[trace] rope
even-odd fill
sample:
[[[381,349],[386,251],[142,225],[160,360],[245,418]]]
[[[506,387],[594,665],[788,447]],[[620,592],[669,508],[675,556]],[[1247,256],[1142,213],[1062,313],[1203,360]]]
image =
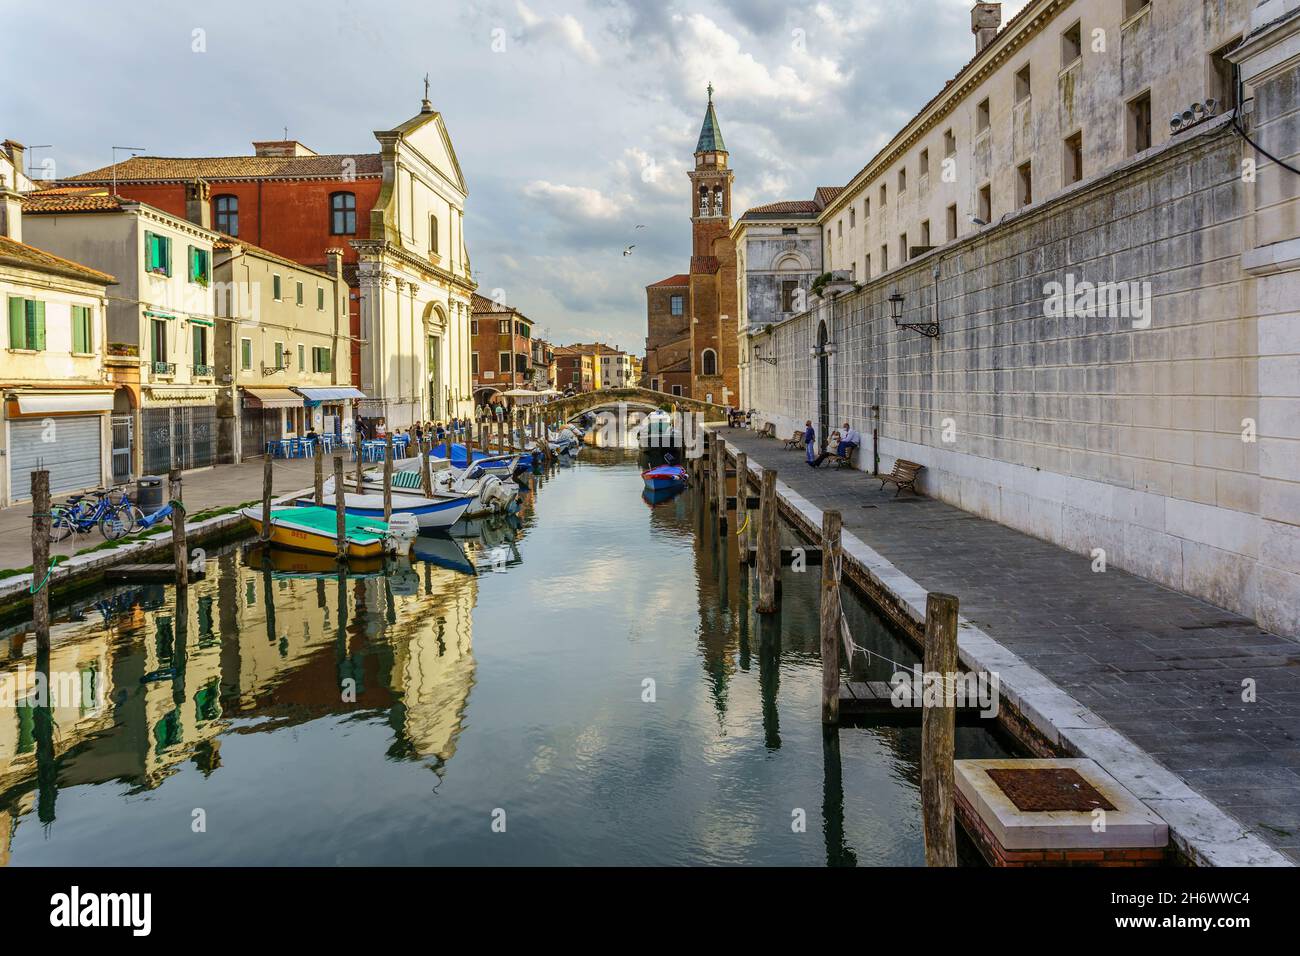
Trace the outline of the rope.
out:
[[[29,586],[29,593],[34,595],[43,589],[52,575],[52,572],[57,562],[57,557],[51,557],[49,567],[45,576],[39,585],[34,586]],[[33,585],[35,581],[34,572],[33,574]]]

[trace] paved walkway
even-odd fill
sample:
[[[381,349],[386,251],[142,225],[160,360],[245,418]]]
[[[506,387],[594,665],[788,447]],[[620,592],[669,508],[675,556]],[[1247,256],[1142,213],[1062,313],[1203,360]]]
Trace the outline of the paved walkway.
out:
[[[930,498],[895,495],[862,471],[807,467],[802,454],[746,430],[722,429],[729,447],[749,453],[751,461],[778,469],[781,481],[818,508],[841,510],[845,528],[926,589],[957,594],[963,617],[1042,673],[1267,844],[1300,864],[1300,644],[1263,632],[1246,618],[1114,568],[1093,574],[1090,559]],[[1242,703],[1243,680],[1256,681],[1257,702]]]
[[[189,515],[208,509],[224,507],[262,499],[263,461],[258,459],[237,465],[224,465],[183,475],[183,496]],[[25,503],[0,510],[0,568],[5,569],[31,566],[31,503]],[[314,462],[309,459],[275,460],[272,491],[276,495],[287,494],[311,486],[314,479]],[[71,556],[80,550],[102,544],[104,539],[97,529],[86,535],[79,535],[51,545],[51,554]],[[56,503],[63,500],[67,495],[55,494]],[[326,459],[327,473],[332,469],[332,463]],[[355,465],[348,459],[347,466],[351,470]]]

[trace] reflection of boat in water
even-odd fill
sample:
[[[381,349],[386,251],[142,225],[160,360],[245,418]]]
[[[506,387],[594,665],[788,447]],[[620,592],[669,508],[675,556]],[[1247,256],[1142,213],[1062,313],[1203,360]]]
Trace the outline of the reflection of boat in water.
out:
[[[442,536],[421,536],[414,539],[411,558],[442,568],[456,572],[471,575],[475,574],[475,566],[466,555],[461,545],[455,538]]]
[[[276,578],[337,578],[340,572],[346,573],[348,578],[359,579],[379,576],[383,571],[383,557],[369,558],[354,558],[342,565],[331,555],[262,547],[256,544],[246,552],[246,564],[251,567],[260,567],[267,562]]]
[[[672,500],[678,496],[685,488],[685,484],[656,489],[647,488],[643,490],[642,497],[646,504],[652,508]]]
[[[338,552],[336,536],[337,518],[335,509],[312,506],[272,509],[270,541],[275,546],[333,556]],[[406,553],[418,530],[413,519],[403,515],[394,515],[390,522],[349,514],[344,516],[347,558],[376,558],[387,552]],[[262,513],[260,508],[244,508],[240,513],[250,520],[259,534],[262,530]]]

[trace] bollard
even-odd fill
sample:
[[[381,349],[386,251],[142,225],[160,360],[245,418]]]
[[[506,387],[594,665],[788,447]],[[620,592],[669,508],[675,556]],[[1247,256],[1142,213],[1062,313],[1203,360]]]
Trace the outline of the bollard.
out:
[[[927,597],[923,671],[933,679],[942,680],[943,698],[939,707],[924,706],[922,721],[922,762],[921,787],[926,865],[940,867],[957,866],[954,815],[954,761],[956,704],[953,685],[958,669],[957,638],[958,598],[948,594],[930,593]]]
[[[820,648],[822,664],[822,722],[828,726],[839,722],[839,691],[840,687],[839,644],[841,611],[840,576],[840,556],[842,517],[839,511],[826,511],[823,515],[820,618]]]
[[[780,565],[776,491],[777,472],[773,469],[763,468],[760,495],[760,510],[756,561],[759,583],[758,611],[766,615],[777,611],[777,575]]]

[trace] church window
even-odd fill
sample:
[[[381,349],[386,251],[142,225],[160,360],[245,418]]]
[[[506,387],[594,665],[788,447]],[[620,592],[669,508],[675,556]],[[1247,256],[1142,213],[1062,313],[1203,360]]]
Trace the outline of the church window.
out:
[[[438,216],[430,215],[430,251],[434,254],[439,253],[438,230]]]
[[[338,235],[351,235],[356,233],[356,203],[355,194],[348,192],[332,193],[330,198],[331,206],[331,233]]]
[[[670,302],[671,315],[676,316],[682,316],[684,313],[684,297],[681,295],[672,295]]]
[[[703,375],[717,375],[717,362],[716,353],[711,349],[706,349],[702,354],[702,359],[701,363]]]

